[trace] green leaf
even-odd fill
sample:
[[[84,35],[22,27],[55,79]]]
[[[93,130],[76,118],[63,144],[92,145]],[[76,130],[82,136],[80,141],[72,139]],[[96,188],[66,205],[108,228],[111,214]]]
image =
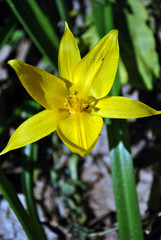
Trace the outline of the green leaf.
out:
[[[0,29],[0,49],[2,48],[4,44],[8,43],[9,38],[13,35],[15,30],[18,23],[15,17],[13,16],[11,16],[11,17],[7,19],[4,25],[4,27],[3,25]]]
[[[7,44],[12,45],[14,44],[22,38],[24,37],[25,33],[23,29],[16,29],[12,34],[7,43]]]
[[[23,193],[24,193],[27,207],[27,210],[30,218],[33,222],[34,223],[34,227],[33,231],[37,234],[38,239],[42,240],[46,240],[46,236],[45,235],[42,227],[39,220],[36,207],[35,200],[33,194],[33,177],[34,163],[37,159],[38,150],[38,146],[37,143],[33,143],[35,144],[32,144],[25,146],[24,150],[23,169],[21,177],[22,181],[22,185]]]
[[[138,0],[135,1],[129,0],[129,4],[133,13],[133,14],[128,13],[127,16],[128,24],[131,36],[135,50],[136,56],[137,61],[139,70],[148,89],[152,89],[152,85],[153,75],[156,77],[159,77],[160,70],[159,61],[156,51],[156,46],[153,32],[147,24],[147,23],[149,19],[148,13],[144,6],[142,2]]]
[[[4,197],[8,202],[10,206],[14,212],[18,219],[25,232],[28,237],[28,239],[33,240],[38,239],[38,235],[37,234],[34,230],[33,225],[34,227],[34,222],[32,222],[24,208],[17,195],[14,189],[4,174],[0,168],[0,191]]]
[[[130,151],[130,143],[127,122],[126,120],[111,119],[106,119],[108,136],[109,143],[110,155],[114,192],[116,207],[116,211],[119,229],[120,240],[130,239],[137,240],[143,240],[143,236],[141,223],[137,196],[136,192],[136,188],[132,158]],[[110,95],[119,95],[121,87],[119,77],[118,72],[114,84],[110,92]]]
[[[135,180],[134,176],[134,172],[132,158],[131,154],[129,150],[129,144],[127,124],[125,120],[112,120],[108,126],[108,133],[110,149],[110,156],[112,172],[112,175],[114,190],[115,199],[117,212],[117,217],[119,225],[119,234],[121,240],[129,239],[138,240],[142,240],[143,238],[142,230],[137,198]]]
[[[57,6],[57,7],[61,20],[65,21],[63,22],[67,21],[70,26],[70,20],[68,12],[68,7],[69,3],[64,0],[55,0],[55,2]]]
[[[108,16],[112,15],[111,14],[112,9],[108,7],[108,4],[105,4],[105,1],[92,1],[92,8],[93,16],[93,20],[97,29],[98,33],[101,39],[107,32],[107,28],[109,32],[109,26],[112,26],[112,21],[110,17],[106,17]]]
[[[28,0],[24,1],[18,0],[7,0],[8,3],[11,8],[20,22],[35,44],[42,54],[48,58],[53,66],[57,66],[57,55],[59,43],[58,38],[55,32],[47,18],[44,14],[35,0]]]
[[[134,86],[141,87],[145,87],[150,90],[153,88],[153,82],[154,78],[158,78],[160,69],[158,56],[156,50],[156,45],[153,31],[150,28],[147,23],[149,20],[149,16],[147,11],[143,4],[141,0],[128,0],[126,6],[120,4],[119,8],[115,8],[115,18],[117,18],[117,26],[120,33],[120,37],[121,55],[129,74],[129,80]],[[121,21],[118,20],[121,19]]]

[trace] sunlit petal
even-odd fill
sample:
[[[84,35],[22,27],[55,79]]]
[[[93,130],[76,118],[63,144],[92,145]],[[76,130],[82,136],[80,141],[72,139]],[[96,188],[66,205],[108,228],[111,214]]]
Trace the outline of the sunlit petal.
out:
[[[3,154],[11,150],[13,150],[24,146],[34,142],[46,136],[52,132],[55,131],[58,123],[60,121],[68,116],[68,112],[66,111],[52,110],[43,110],[43,111],[35,115],[27,120],[18,127],[12,135],[7,145],[3,151],[0,154]]]
[[[9,63],[15,71],[24,87],[31,96],[44,107],[48,109],[52,109],[61,107],[65,103],[65,99],[68,95],[68,91],[65,84],[62,80],[51,74],[47,73],[47,72],[18,60],[11,60],[7,63]]]
[[[105,118],[118,118],[123,119],[138,118],[147,117],[149,116],[161,114],[161,111],[158,111],[154,109],[139,101],[135,100],[132,101],[130,98],[124,97],[105,97],[105,98],[98,100],[98,102],[95,106],[95,110],[93,113],[94,115],[98,115]]]
[[[106,96],[110,90],[113,84],[117,69],[118,65],[119,52],[118,39],[118,30],[112,30],[96,44],[96,45],[78,64],[74,72],[74,84],[76,85],[71,88],[71,91],[76,91],[80,92],[80,96],[84,98],[87,96],[92,96],[96,98],[100,98]]]
[[[71,151],[79,154],[83,156],[87,154],[92,150],[96,143],[98,139],[103,125],[103,121],[101,117],[95,116],[93,116],[85,112],[81,112],[80,114],[72,114],[67,118],[65,120],[61,121],[57,128],[57,132],[59,136],[66,145]]]
[[[75,39],[66,22],[65,27],[65,31],[62,37],[59,48],[58,62],[59,74],[60,77],[72,83],[73,81],[72,77],[73,71],[78,63],[81,59],[79,50]]]

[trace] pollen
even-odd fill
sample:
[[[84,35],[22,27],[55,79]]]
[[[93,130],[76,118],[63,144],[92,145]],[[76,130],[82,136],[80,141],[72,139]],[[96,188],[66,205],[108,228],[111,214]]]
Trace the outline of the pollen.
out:
[[[79,99],[79,94],[76,90],[74,93],[69,95],[65,100],[64,107],[71,113],[80,113],[78,112],[86,111],[89,107],[89,106],[88,102],[85,101],[81,99]]]

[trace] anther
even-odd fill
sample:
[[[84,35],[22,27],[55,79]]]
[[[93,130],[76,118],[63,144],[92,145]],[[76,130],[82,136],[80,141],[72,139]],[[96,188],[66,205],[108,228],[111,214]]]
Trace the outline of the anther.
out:
[[[78,92],[76,91],[75,90],[74,95],[78,95]]]
[[[64,104],[64,107],[68,107],[69,105],[66,101]]]
[[[67,97],[67,100],[73,99],[71,98],[74,96],[70,95]]]
[[[84,109],[88,109],[89,108],[89,104],[85,103],[84,102],[83,107]]]

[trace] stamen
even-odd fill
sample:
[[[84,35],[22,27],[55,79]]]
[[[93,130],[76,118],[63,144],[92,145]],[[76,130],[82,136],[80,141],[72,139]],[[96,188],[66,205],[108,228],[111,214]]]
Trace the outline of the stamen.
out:
[[[89,108],[89,104],[85,103],[83,103],[83,107],[84,109],[88,109]]]
[[[69,100],[73,98],[72,94],[71,96],[70,94],[67,98],[67,100]]]
[[[78,92],[76,91],[75,90],[74,95],[78,95]]]
[[[64,107],[68,107],[69,105],[66,101],[64,104]]]
[[[78,92],[76,91],[74,91],[74,93],[68,96],[65,101],[64,106],[70,113],[76,113],[84,111],[89,108],[89,104],[86,102],[78,98]]]

